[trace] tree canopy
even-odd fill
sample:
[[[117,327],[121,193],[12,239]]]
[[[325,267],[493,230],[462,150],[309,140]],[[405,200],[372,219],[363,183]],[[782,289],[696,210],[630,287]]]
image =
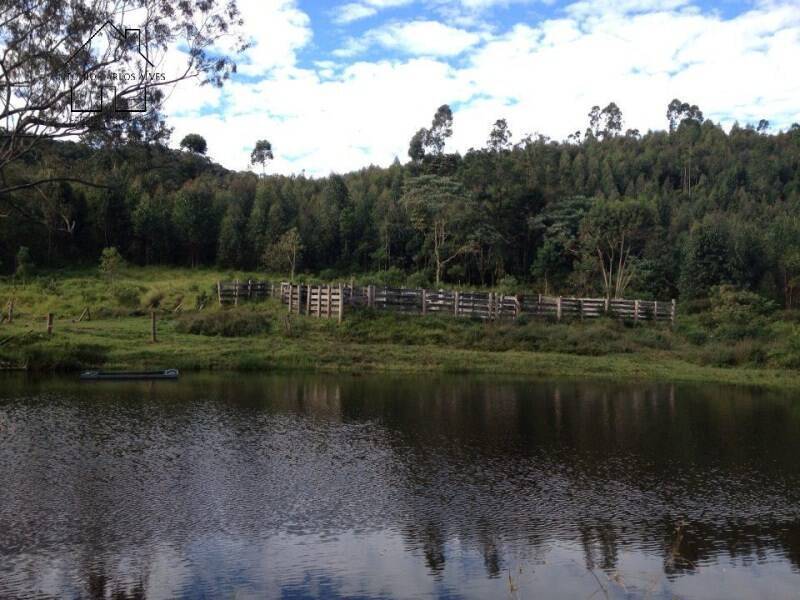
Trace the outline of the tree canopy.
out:
[[[96,265],[104,248],[114,247],[131,264],[223,265],[230,268],[255,269],[266,265],[287,274],[308,271],[331,277],[389,270],[412,277],[415,284],[457,283],[494,284],[508,277],[550,293],[690,298],[707,296],[716,285],[732,285],[762,295],[788,307],[796,305],[800,278],[800,225],[800,125],[780,132],[753,124],[725,129],[704,117],[698,107],[681,100],[671,104],[664,131],[637,132],[626,130],[619,106],[605,102],[590,111],[589,122],[563,142],[536,135],[513,140],[502,118],[485,124],[489,136],[485,145],[462,154],[448,152],[444,142],[455,126],[450,109],[439,108],[430,125],[412,136],[413,161],[316,178],[232,172],[193,152],[174,151],[157,144],[127,143],[101,148],[71,141],[41,140],[36,153],[15,166],[17,181],[29,181],[66,168],[107,184],[97,189],[62,180],[0,196],[0,267],[13,273],[21,247],[26,247],[30,261],[43,268],[79,263]]]

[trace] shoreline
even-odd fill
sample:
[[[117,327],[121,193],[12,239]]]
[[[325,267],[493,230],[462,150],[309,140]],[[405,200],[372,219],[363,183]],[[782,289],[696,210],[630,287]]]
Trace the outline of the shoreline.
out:
[[[41,333],[25,350],[29,362],[28,369],[19,370],[20,364],[6,364],[0,371],[11,373],[73,373],[94,368],[106,370],[144,370],[177,368],[184,372],[213,372],[246,373],[261,372],[367,374],[428,374],[490,376],[528,380],[559,379],[638,382],[711,383],[764,387],[800,388],[800,371],[763,368],[702,366],[685,360],[675,351],[612,353],[599,356],[519,350],[483,350],[419,344],[354,342],[315,336],[307,339],[281,336],[225,337],[175,333],[171,323],[164,322],[158,343],[148,343],[141,331],[132,331],[131,318],[83,323],[65,323],[49,339]],[[20,333],[30,329],[15,323],[13,327]],[[135,329],[143,329],[138,318]],[[3,350],[14,350],[7,345]]]

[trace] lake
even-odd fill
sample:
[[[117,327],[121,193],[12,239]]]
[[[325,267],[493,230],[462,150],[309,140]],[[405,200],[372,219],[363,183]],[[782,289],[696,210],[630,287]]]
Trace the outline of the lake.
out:
[[[80,383],[71,378],[0,377],[0,598],[472,598],[799,598],[800,594],[800,400],[794,393],[708,385],[620,384],[585,382],[532,382],[481,378],[222,374],[185,376],[178,382]]]

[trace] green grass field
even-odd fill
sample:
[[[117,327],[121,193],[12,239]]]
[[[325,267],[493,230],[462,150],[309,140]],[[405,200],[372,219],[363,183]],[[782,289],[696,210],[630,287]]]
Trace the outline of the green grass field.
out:
[[[15,322],[0,324],[0,364],[5,368],[25,367],[35,370],[74,370],[96,367],[108,369],[180,368],[186,370],[292,370],[478,373],[541,378],[585,378],[722,382],[800,387],[800,372],[793,367],[797,349],[797,324],[782,318],[770,320],[764,337],[742,339],[732,344],[714,338],[714,329],[704,328],[702,317],[686,316],[675,329],[665,325],[632,325],[608,320],[562,323],[523,318],[515,322],[489,323],[440,317],[407,316],[363,311],[347,314],[343,323],[291,315],[276,301],[221,309],[212,290],[217,279],[265,277],[252,273],[129,267],[112,281],[88,271],[44,274],[24,284],[0,281],[0,302],[15,298]],[[150,309],[158,314],[158,343],[150,343]],[[45,314],[55,314],[54,334],[48,338],[45,332]],[[91,312],[91,321],[76,321],[87,306]]]

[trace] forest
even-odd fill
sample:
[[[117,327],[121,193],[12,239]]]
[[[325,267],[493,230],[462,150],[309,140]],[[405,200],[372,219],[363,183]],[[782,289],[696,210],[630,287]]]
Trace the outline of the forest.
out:
[[[704,297],[721,284],[756,293],[787,309],[798,303],[800,280],[800,124],[774,133],[767,122],[727,129],[704,117],[699,107],[674,99],[666,109],[664,130],[646,132],[624,129],[622,112],[614,103],[590,109],[587,126],[560,142],[538,134],[515,140],[503,118],[487,125],[487,143],[463,154],[446,152],[446,143],[457,123],[447,104],[437,110],[430,125],[419,130],[410,140],[407,162],[318,178],[267,174],[274,149],[267,140],[253,141],[253,172],[232,172],[211,161],[202,132],[184,138],[179,151],[133,139],[121,144],[45,140],[5,172],[7,191],[0,198],[0,271],[20,278],[35,270],[96,265],[104,249],[115,248],[128,263],[143,265],[204,266],[265,271],[296,277],[309,273],[326,280],[363,274],[378,282],[415,285],[525,286],[549,293],[690,300]],[[53,173],[78,173],[94,185],[59,180],[28,187],[14,181],[47,180]]]

